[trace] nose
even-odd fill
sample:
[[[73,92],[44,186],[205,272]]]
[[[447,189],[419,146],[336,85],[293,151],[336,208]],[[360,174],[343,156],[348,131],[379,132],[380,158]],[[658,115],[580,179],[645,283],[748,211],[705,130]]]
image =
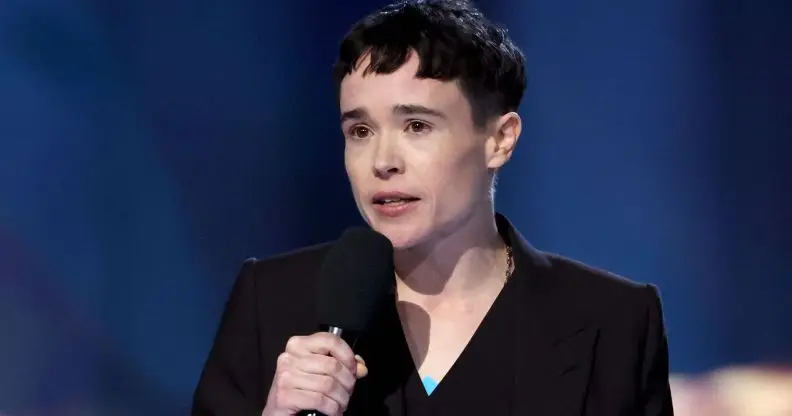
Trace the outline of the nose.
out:
[[[394,175],[400,174],[404,172],[404,162],[398,144],[394,139],[390,139],[382,136],[379,140],[376,141],[374,152],[373,171],[375,176],[382,179],[386,179]]]

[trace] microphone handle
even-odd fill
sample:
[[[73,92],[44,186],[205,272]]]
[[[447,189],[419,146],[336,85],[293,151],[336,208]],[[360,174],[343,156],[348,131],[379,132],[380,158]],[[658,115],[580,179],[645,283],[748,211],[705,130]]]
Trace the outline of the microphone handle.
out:
[[[341,328],[335,326],[329,325],[320,325],[320,331],[328,332],[332,334],[336,335],[340,337],[352,347],[353,347],[358,334],[356,331],[345,331]],[[327,416],[322,413],[315,410],[304,410],[297,413],[297,416]]]

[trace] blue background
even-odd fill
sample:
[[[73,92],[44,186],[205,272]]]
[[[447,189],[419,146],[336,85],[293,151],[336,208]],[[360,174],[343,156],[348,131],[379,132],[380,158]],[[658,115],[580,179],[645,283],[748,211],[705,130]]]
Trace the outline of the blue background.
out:
[[[0,411],[12,415],[184,415],[233,280],[241,261],[331,239],[359,219],[344,176],[337,103],[330,72],[338,41],[354,21],[384,1],[329,1],[179,0],[5,0],[0,3]],[[674,373],[698,373],[740,363],[792,363],[792,166],[792,3],[787,1],[687,0],[602,1],[483,0],[477,3],[494,19],[506,25],[527,56],[530,84],[521,110],[526,128],[516,155],[501,176],[496,204],[534,244],[662,288]]]

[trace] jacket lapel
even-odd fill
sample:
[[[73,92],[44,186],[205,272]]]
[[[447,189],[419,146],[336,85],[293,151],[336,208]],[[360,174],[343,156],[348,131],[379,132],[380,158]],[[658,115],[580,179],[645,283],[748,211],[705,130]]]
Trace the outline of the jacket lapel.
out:
[[[529,415],[576,416],[583,414],[585,399],[593,358],[593,349],[599,331],[586,317],[576,311],[574,303],[564,297],[564,292],[559,286],[558,280],[553,278],[553,270],[549,259],[530,245],[505,218],[498,215],[499,229],[508,230],[506,235],[513,251],[515,266],[513,279],[519,279],[520,301],[515,312],[515,370],[514,415]]]

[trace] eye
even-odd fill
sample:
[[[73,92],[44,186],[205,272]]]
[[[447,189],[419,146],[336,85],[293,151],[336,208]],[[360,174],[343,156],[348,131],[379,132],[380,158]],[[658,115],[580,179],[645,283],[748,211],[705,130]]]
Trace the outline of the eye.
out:
[[[407,124],[406,129],[409,133],[418,135],[427,133],[431,130],[431,126],[427,123],[423,121],[417,120],[410,120]]]
[[[363,125],[355,125],[348,129],[347,134],[349,138],[354,139],[364,139],[370,135],[371,131],[369,128]]]

